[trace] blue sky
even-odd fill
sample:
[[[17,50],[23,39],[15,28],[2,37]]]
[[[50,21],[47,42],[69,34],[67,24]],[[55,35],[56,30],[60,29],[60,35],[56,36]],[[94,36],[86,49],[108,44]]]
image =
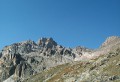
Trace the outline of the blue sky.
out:
[[[40,38],[43,37],[52,37],[57,43],[67,47],[73,47],[81,45],[81,46],[85,46],[89,48],[98,48],[105,39],[109,36],[115,35],[118,36],[120,35],[120,0],[0,0],[0,48],[4,47],[2,46],[13,44],[11,43],[19,42],[30,39],[36,41]]]

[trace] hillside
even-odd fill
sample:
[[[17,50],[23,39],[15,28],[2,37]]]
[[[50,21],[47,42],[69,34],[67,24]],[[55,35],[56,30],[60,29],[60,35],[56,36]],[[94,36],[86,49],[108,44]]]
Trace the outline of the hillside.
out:
[[[8,46],[6,46],[1,50],[0,55],[0,82],[108,82],[112,81],[119,82],[120,80],[120,37],[114,36],[107,38],[103,44],[98,49],[94,50],[87,48],[79,46],[75,48],[67,48],[60,45],[51,38],[43,38],[39,39],[37,43],[31,40],[25,41],[19,43],[15,43]]]
[[[69,63],[57,66],[44,71],[43,72],[33,76],[23,82],[120,82],[120,48],[119,48],[112,51],[109,53],[101,56],[96,59],[95,59],[88,61],[82,61],[71,63]]]

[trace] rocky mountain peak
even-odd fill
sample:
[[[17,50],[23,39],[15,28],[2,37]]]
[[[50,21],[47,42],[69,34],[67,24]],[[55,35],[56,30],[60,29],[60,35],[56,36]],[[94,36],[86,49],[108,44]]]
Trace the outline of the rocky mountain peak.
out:
[[[37,43],[39,47],[40,46],[43,47],[52,48],[53,46],[57,46],[57,43],[51,38],[42,38],[40,39],[39,39]]]
[[[2,51],[3,54],[8,53],[6,54],[10,53],[8,54],[12,53],[10,54],[16,54],[20,53],[21,54],[25,54],[26,52],[26,54],[37,51],[40,49],[45,49],[46,50],[54,48],[54,47],[58,46],[56,42],[51,38],[41,38],[41,40],[40,38],[36,44],[34,41],[30,40],[25,41],[17,43],[12,44],[8,46],[5,46]]]
[[[55,66],[64,64],[68,63],[72,63],[75,61],[87,61],[93,58],[95,58],[99,56],[101,54],[106,54],[112,49],[116,47],[116,45],[120,46],[120,38],[115,36],[114,36],[107,38],[107,39],[102,45],[103,48],[96,50],[92,50],[85,47],[77,46],[79,47],[73,48],[67,48],[57,44],[52,38],[43,38],[39,39],[37,43],[31,40],[23,41],[24,42],[15,43],[11,45],[4,47],[0,53],[0,82],[18,82],[28,78],[36,74]],[[9,81],[8,79],[12,79],[14,81]],[[112,43],[112,46],[108,46],[111,45]],[[18,79],[13,79],[16,78]]]
[[[15,43],[11,45],[7,46],[4,47],[2,51],[3,54],[12,54],[25,53],[29,53],[33,51],[35,51],[33,50],[37,48],[37,45],[34,41],[30,40],[26,40],[28,41],[18,42],[20,43]]]
[[[23,44],[27,44],[36,45],[36,43],[35,42],[31,40],[26,40],[28,41],[24,41],[20,43],[18,43],[22,45]]]
[[[105,41],[101,46],[101,47],[105,47],[109,45],[112,45],[118,42],[120,42],[120,37],[116,36],[110,36],[112,37],[108,37]]]

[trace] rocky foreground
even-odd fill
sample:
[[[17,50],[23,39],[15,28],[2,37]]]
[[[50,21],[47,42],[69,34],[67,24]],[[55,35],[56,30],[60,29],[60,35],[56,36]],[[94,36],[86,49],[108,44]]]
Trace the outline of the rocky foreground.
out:
[[[4,47],[0,53],[0,82],[112,82],[112,81],[116,82],[120,82],[120,37],[113,36],[108,38],[107,38],[105,42],[98,49],[94,50],[79,46],[75,48],[67,48],[57,44],[52,38],[41,38],[36,44],[35,42],[30,40],[18,43],[15,43],[11,45],[7,46]]]

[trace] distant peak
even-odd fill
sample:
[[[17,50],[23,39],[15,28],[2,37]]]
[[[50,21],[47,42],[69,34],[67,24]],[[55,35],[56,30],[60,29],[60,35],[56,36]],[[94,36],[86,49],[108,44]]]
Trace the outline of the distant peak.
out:
[[[120,38],[120,37],[116,36],[111,36],[106,39],[106,40],[110,41]]]
[[[31,40],[27,40],[20,43],[24,44],[35,44],[35,42]]]
[[[104,47],[108,45],[111,45],[119,41],[120,41],[120,37],[118,36],[111,36],[109,37],[108,37],[102,45],[101,47]]]
[[[38,40],[37,44],[40,46],[44,46],[43,47],[46,45],[55,46],[57,46],[57,43],[52,39],[54,38],[49,37],[51,38],[43,38],[42,36],[42,38]]]

